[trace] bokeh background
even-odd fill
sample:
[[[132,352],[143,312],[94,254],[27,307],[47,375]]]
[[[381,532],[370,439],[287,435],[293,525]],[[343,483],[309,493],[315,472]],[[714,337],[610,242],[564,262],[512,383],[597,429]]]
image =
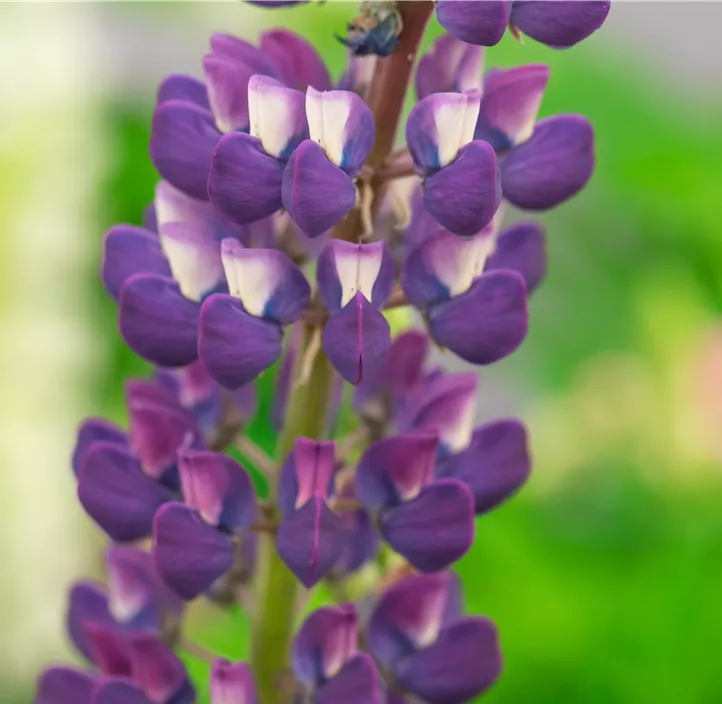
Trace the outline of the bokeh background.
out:
[[[598,169],[586,192],[542,219],[548,227],[550,275],[532,301],[529,339],[515,356],[483,372],[480,418],[516,413],[529,423],[535,460],[533,479],[519,498],[478,522],[476,545],[460,566],[470,611],[490,615],[500,626],[506,662],[504,679],[483,701],[494,703],[714,704],[722,701],[722,220],[722,60],[717,33],[722,21],[722,4],[617,1],[603,30],[579,47],[560,53],[529,41],[522,47],[509,38],[488,52],[488,66],[544,61],[553,67],[542,113],[580,112],[589,116],[597,131]],[[125,349],[115,329],[115,308],[97,280],[103,232],[116,221],[138,222],[156,181],[146,150],[157,81],[172,70],[198,74],[208,35],[218,29],[253,38],[263,26],[287,24],[312,38],[338,76],[345,54],[333,37],[353,14],[354,4],[340,2],[273,12],[237,3],[173,3],[0,3],[0,633],[0,702],[30,702],[34,677],[42,662],[71,657],[61,629],[66,588],[75,577],[99,573],[103,540],[76,504],[68,458],[79,418],[101,412],[122,422],[121,390],[125,376],[147,373],[147,366]],[[242,614],[219,636],[217,613],[201,612],[195,628],[227,655],[243,652],[247,630]]]

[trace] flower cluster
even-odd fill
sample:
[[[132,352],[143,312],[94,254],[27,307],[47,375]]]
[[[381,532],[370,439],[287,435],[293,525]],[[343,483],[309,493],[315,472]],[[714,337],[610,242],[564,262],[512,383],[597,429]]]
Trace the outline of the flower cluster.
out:
[[[475,427],[477,373],[449,373],[435,362],[434,348],[447,350],[473,365],[489,365],[511,354],[524,340],[528,325],[527,298],[546,274],[545,230],[527,219],[502,229],[503,203],[531,212],[555,207],[581,190],[594,170],[593,130],[578,114],[536,120],[550,75],[547,66],[533,65],[483,73],[484,45],[496,44],[507,27],[555,47],[571,46],[598,29],[609,10],[606,2],[439,2],[435,11],[447,31],[418,62],[415,74],[417,101],[405,124],[406,147],[391,152],[397,117],[431,3],[366,3],[351,26],[349,67],[336,86],[314,48],[289,30],[266,31],[256,46],[227,35],[214,35],[203,65],[205,80],[173,74],[159,88],[149,151],[161,178],[142,227],[118,224],[105,235],[102,280],[119,307],[119,328],[128,346],[157,367],[153,378],[126,382],[127,431],[101,418],[82,422],[72,460],[80,505],[112,542],[107,554],[108,587],[82,581],[71,589],[67,622],[70,638],[87,663],[84,668],[51,667],[40,677],[37,704],[191,704],[197,695],[175,650],[186,647],[183,620],[186,602],[205,597],[219,604],[250,603],[254,629],[253,656],[249,665],[211,656],[211,704],[286,704],[292,701],[361,704],[460,704],[487,690],[501,673],[501,658],[495,626],[485,618],[463,616],[460,586],[450,570],[474,541],[475,519],[514,495],[530,475],[527,430],[519,420],[504,418]],[[255,380],[278,362],[271,420],[280,433],[278,464],[247,439],[246,427],[257,411]],[[312,611],[297,629],[297,592],[325,580],[341,603]],[[417,310],[424,327],[392,334],[389,311],[403,307]],[[248,471],[226,451],[234,446],[266,476],[267,494],[258,496]],[[345,398],[352,400],[357,429],[338,437],[336,420]],[[361,588],[362,608],[347,602]]]

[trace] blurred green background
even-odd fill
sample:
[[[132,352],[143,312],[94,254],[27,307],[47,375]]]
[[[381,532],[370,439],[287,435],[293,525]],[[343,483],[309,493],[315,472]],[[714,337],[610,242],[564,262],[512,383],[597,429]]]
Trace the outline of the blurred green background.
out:
[[[531,334],[517,355],[483,372],[480,418],[517,413],[531,426],[534,478],[519,498],[478,522],[476,545],[459,566],[470,611],[491,616],[499,624],[506,663],[503,679],[483,700],[492,703],[528,702],[713,704],[722,701],[719,655],[722,638],[722,161],[722,68],[712,31],[722,19],[722,5],[617,2],[603,31],[569,52],[556,52],[530,41],[522,46],[508,38],[488,52],[487,66],[546,61],[553,70],[542,113],[581,112],[596,128],[598,168],[585,193],[542,219],[548,227],[550,274],[531,304]],[[146,153],[155,85],[164,74],[183,69],[198,75],[207,37],[214,28],[252,38],[262,26],[286,24],[312,38],[338,76],[345,53],[332,37],[354,13],[350,2],[272,12],[234,3],[207,3],[11,4],[0,5],[0,70],[5,98],[0,121],[0,435],[0,701],[29,702],[35,674],[43,661],[69,657],[61,628],[65,590],[73,577],[99,573],[102,540],[75,503],[68,459],[76,423],[83,415],[106,414],[122,421],[121,381],[148,368],[125,349],[115,329],[115,309],[97,278],[102,233],[114,222],[138,222],[157,180]],[[217,633],[218,613],[202,612],[195,620],[198,636],[227,656],[245,651],[245,618],[236,613],[233,628]],[[440,31],[434,23],[426,43]]]

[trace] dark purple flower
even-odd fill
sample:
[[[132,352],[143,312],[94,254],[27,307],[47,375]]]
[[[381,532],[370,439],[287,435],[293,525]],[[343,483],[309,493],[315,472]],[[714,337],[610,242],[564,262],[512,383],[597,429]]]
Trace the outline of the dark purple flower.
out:
[[[367,654],[358,652],[358,616],[356,608],[352,603],[338,606],[324,607],[315,611],[305,620],[294,641],[292,656],[292,666],[297,679],[301,682],[315,704],[381,704],[381,694],[378,675],[373,661]]]
[[[282,194],[283,204],[294,221],[307,236],[314,237],[321,235],[342,220],[355,205],[356,195],[355,177],[363,165],[373,146],[375,135],[374,118],[368,105],[355,93],[339,90],[320,92],[308,87],[306,98],[306,110],[310,139],[300,144],[289,160],[283,175]]]
[[[284,253],[274,250],[245,248],[236,240],[224,240],[222,244],[222,257],[230,294],[215,294],[206,299],[201,308],[198,350],[201,360],[211,376],[226,389],[237,389],[249,383],[278,359],[282,351],[283,327],[297,321],[310,302],[310,287],[303,273]]]
[[[335,444],[331,442],[318,442],[304,438],[299,438],[284,463],[279,479],[278,500],[282,518],[277,535],[277,551],[289,568],[308,589],[328,574],[342,554],[345,540],[343,525],[338,515],[329,508],[328,500],[333,488],[333,477],[335,470]]]
[[[423,198],[425,207],[444,228],[458,235],[468,237],[476,234],[491,221],[501,202],[501,181],[496,156],[491,146],[483,140],[474,140],[474,129],[479,112],[480,98],[479,92],[474,90],[463,93],[435,93],[421,100],[410,113],[406,127],[407,143],[417,171],[423,179]]]
[[[430,704],[463,704],[486,690],[497,680],[501,670],[501,658],[496,629],[491,621],[485,618],[461,616],[458,587],[452,574],[445,572],[431,575],[411,575],[399,581],[384,593],[374,608],[369,625],[369,645],[376,658],[393,673],[394,679],[400,689],[409,692]]]
[[[97,686],[97,677],[93,674],[67,667],[50,667],[42,673],[39,679],[34,704],[93,704],[93,695]]]
[[[356,385],[367,375],[374,375],[378,367],[382,364],[390,346],[390,330],[389,325],[380,310],[390,295],[394,280],[395,268],[391,253],[385,243],[355,244],[336,239],[329,242],[319,257],[317,268],[317,279],[319,292],[326,308],[331,315],[324,328],[323,345],[328,358],[345,380]]]
[[[212,452],[184,451],[179,454],[179,470],[184,503],[172,502],[162,507],[156,514],[153,528],[155,562],[158,572],[169,587],[184,599],[189,600],[211,588],[213,584],[230,570],[234,562],[235,545],[241,532],[248,528],[254,517],[255,507],[255,493],[250,479],[244,469],[233,459],[223,454]]]
[[[474,533],[473,512],[473,498],[468,488],[461,481],[446,479],[432,481],[438,448],[438,439],[432,434],[408,434],[389,437],[373,444],[363,455],[356,469],[356,493],[364,508],[376,516],[382,536],[399,553],[418,569],[425,572],[435,572],[447,567],[464,555],[471,545]]]
[[[368,512],[362,508],[352,508],[339,513],[345,537],[342,553],[332,570],[333,577],[340,579],[359,569],[375,557],[379,548],[379,538],[378,533]],[[341,502],[353,502],[356,498],[354,483],[349,477],[338,491],[337,496]]]

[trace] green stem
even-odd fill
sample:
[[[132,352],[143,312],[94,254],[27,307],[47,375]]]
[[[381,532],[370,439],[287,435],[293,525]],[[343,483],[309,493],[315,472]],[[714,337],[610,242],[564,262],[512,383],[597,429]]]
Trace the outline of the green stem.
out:
[[[290,648],[294,630],[299,587],[297,580],[279,557],[275,544],[275,536],[271,534],[259,537],[259,580],[256,593],[257,610],[251,661],[261,704],[285,704],[291,700],[292,692],[284,691],[283,675],[288,666]],[[305,382],[292,388],[287,408],[284,430],[279,441],[279,457],[282,461],[291,450],[296,439],[302,437],[318,439],[323,436],[332,376],[331,366],[321,348],[315,356],[309,377]],[[293,379],[299,379],[304,360],[304,354],[311,344],[315,329],[312,325],[304,325],[302,344],[296,357]],[[275,502],[275,494],[269,499]],[[275,483],[271,489],[275,493]]]

